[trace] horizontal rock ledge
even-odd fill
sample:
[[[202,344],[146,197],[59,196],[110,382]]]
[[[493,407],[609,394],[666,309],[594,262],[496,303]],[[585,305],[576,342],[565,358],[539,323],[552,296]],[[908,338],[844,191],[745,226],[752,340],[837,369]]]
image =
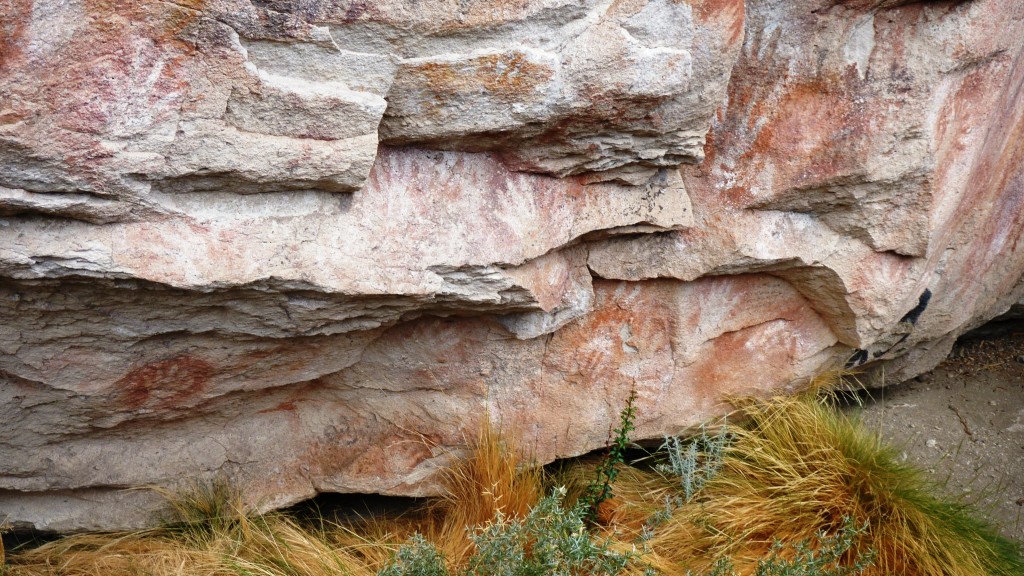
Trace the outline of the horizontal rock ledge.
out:
[[[29,3],[19,0],[0,34],[0,414],[0,514],[19,526],[61,531],[149,526],[163,505],[153,493],[126,488],[229,476],[266,510],[327,491],[422,495],[438,492],[438,471],[465,449],[465,436],[490,415],[545,462],[601,447],[630,390],[636,390],[640,439],[676,433],[724,411],[730,395],[793,393],[821,370],[843,366],[892,379],[909,378],[939,363],[958,336],[1024,300],[1024,6],[989,0],[931,2],[807,0],[540,0],[523,3],[383,0],[379,2],[210,0],[196,3]]]

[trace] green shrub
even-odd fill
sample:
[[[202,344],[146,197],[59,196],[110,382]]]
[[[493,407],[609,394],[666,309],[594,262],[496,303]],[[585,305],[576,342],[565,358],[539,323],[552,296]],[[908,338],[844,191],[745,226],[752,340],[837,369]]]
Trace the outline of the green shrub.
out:
[[[612,551],[608,542],[597,543],[587,529],[584,520],[586,511],[581,503],[567,509],[561,505],[566,490],[560,489],[539,502],[523,520],[510,520],[500,515],[495,521],[479,530],[473,537],[478,552],[470,559],[467,576],[480,576],[617,575],[633,560],[633,555]]]
[[[857,538],[867,530],[867,526],[858,527],[848,518],[840,531],[831,535],[820,533],[813,538],[790,545],[777,541],[772,545],[769,555],[757,562],[752,576],[860,576],[873,564],[875,555],[872,551],[865,555],[858,554],[852,559],[847,558]],[[736,576],[731,558],[720,558],[704,576]]]
[[[658,465],[657,469],[664,474],[679,478],[685,501],[690,503],[704,485],[718,473],[722,466],[723,454],[729,442],[728,428],[724,418],[720,425],[715,426],[716,432],[710,433],[708,425],[702,424],[699,433],[691,438],[667,437],[657,452],[666,454],[668,462]]]
[[[852,561],[846,558],[856,540],[867,531],[867,523],[859,528],[847,517],[840,531],[832,535],[820,533],[810,541],[804,540],[792,545],[792,554],[785,553],[787,546],[779,541],[773,544],[770,556],[758,563],[754,576],[859,576],[873,564],[876,553],[872,549],[864,554],[858,554]]]
[[[545,497],[543,472],[526,462],[495,433],[482,439],[473,457],[458,465],[449,478],[448,497],[410,515],[336,526],[321,518],[314,528],[283,513],[260,515],[247,509],[239,491],[222,482],[199,485],[183,494],[168,494],[175,516],[164,529],[118,534],[79,534],[11,554],[5,571],[13,576],[52,576],[56,573],[86,576],[156,576],[248,574],[262,576],[604,576],[616,575],[787,576],[890,576],[899,574],[963,576],[1020,576],[1024,571],[1019,544],[1000,537],[964,504],[939,498],[935,489],[860,423],[837,412],[830,402],[809,396],[735,402],[743,416],[731,423],[702,428],[693,439],[666,439],[657,469],[624,465],[635,413],[631,393],[601,465],[580,463],[564,477],[587,494],[567,507],[567,490],[561,487]]]
[[[426,540],[422,535],[417,533],[413,535],[409,542],[399,548],[392,563],[385,567],[378,575],[382,576],[448,576],[448,571],[443,558],[434,545]]]
[[[563,507],[564,488],[542,499],[523,519],[510,518],[499,511],[494,521],[471,530],[471,539],[476,549],[462,574],[466,576],[613,576],[619,574],[635,558],[634,554],[617,552],[611,549],[608,541],[597,543],[586,527],[584,506],[580,503],[570,508]],[[380,576],[448,576],[444,561],[435,547],[417,534],[406,544],[399,548],[394,561],[381,571]]]
[[[635,418],[636,414],[635,403],[637,396],[635,389],[630,391],[624,409],[620,412],[620,421],[618,427],[613,430],[613,434],[606,453],[596,469],[596,478],[586,489],[579,501],[585,512],[584,517],[588,520],[594,520],[598,507],[612,496],[612,486],[615,482],[619,474],[621,466],[625,464],[626,453],[630,446],[629,434],[635,429]]]

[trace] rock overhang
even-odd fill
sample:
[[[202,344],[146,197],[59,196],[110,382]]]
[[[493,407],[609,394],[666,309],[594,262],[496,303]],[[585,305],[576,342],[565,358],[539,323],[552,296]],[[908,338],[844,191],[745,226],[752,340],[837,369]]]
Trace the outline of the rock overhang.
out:
[[[993,2],[663,1],[407,2],[213,2],[32,5],[5,31],[0,138],[0,409],[3,419],[0,511],[23,525],[59,530],[147,524],[160,504],[155,496],[120,488],[228,474],[269,508],[326,490],[426,495],[437,489],[435,472],[460,451],[467,430],[488,413],[517,428],[544,461],[598,447],[630,388],[639,392],[639,434],[650,437],[679,431],[724,409],[722,397],[793,390],[819,369],[866,361],[906,377],[937,362],[957,334],[1020,299],[1022,172],[1022,9]]]

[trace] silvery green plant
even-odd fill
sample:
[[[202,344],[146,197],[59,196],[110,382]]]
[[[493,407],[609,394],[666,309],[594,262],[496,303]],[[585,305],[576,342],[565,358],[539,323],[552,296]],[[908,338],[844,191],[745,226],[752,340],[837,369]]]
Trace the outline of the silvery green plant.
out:
[[[559,488],[543,499],[522,519],[511,518],[499,512],[494,521],[480,527],[472,528],[470,536],[477,550],[469,560],[463,576],[612,576],[619,574],[636,558],[637,554],[612,550],[608,541],[597,542],[587,529],[585,519],[587,508],[581,503],[569,508],[563,506],[565,488]],[[442,556],[433,545],[417,534],[406,544],[400,547],[391,563],[380,572],[379,576],[449,576]]]
[[[664,474],[674,476],[679,478],[685,501],[690,502],[700,491],[721,469],[724,451],[729,444],[729,434],[724,417],[720,423],[712,427],[702,424],[698,434],[690,438],[666,437],[660,449],[668,455],[668,462],[657,467]]]
[[[634,554],[611,551],[608,542],[596,543],[586,528],[585,519],[587,509],[582,503],[570,508],[562,507],[565,488],[561,488],[541,500],[522,520],[510,519],[501,515],[493,522],[479,529],[471,537],[478,551],[470,560],[467,571],[467,576],[546,576],[603,575],[612,576],[620,573],[633,559]]]
[[[728,428],[723,417],[712,433],[706,424],[701,425],[699,433],[690,438],[666,437],[658,452],[667,455],[669,462],[656,465],[656,469],[666,476],[678,477],[684,496],[667,496],[664,500],[664,506],[650,517],[641,528],[640,543],[645,544],[653,535],[656,528],[669,520],[676,509],[691,501],[700,491],[721,469],[724,453],[729,441]]]
[[[852,548],[856,539],[867,531],[868,525],[858,526],[851,518],[845,518],[843,526],[834,534],[820,533],[813,538],[790,545],[777,541],[773,544],[767,556],[758,561],[753,576],[861,576],[873,565],[876,555],[874,551],[863,553],[857,552],[850,563],[844,559]],[[728,558],[721,558],[702,576],[736,576],[732,561]],[[687,572],[687,576],[694,576],[691,572]]]
[[[876,555],[873,551],[863,554],[858,553],[851,564],[844,563],[844,557],[853,546],[856,538],[864,534],[868,528],[867,524],[858,527],[852,519],[845,517],[843,527],[834,534],[819,533],[812,541],[800,541],[792,546],[792,553],[786,553],[787,548],[783,543],[775,542],[768,557],[759,561],[754,576],[859,576],[873,564]]]
[[[412,536],[409,542],[399,548],[394,558],[383,570],[379,572],[379,576],[449,576],[443,556],[432,543],[428,542],[421,534],[417,533]]]

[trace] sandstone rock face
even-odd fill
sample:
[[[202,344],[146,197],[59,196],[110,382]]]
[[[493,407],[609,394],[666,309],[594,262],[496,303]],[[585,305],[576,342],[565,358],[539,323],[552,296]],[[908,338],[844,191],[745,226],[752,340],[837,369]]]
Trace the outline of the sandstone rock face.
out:
[[[0,518],[49,531],[144,526],[157,520],[162,504],[152,492],[126,489],[227,476],[263,508],[283,506],[324,491],[425,495],[437,492],[437,471],[461,452],[483,418],[493,418],[547,461],[600,447],[631,389],[638,391],[638,438],[676,433],[728,409],[723,397],[796,391],[819,371],[851,364],[901,379],[929,369],[946,354],[957,336],[1023,300],[1024,281],[1024,4],[994,0],[909,2],[878,0],[604,0],[308,2],[213,0],[176,3],[0,0],[0,379]]]

